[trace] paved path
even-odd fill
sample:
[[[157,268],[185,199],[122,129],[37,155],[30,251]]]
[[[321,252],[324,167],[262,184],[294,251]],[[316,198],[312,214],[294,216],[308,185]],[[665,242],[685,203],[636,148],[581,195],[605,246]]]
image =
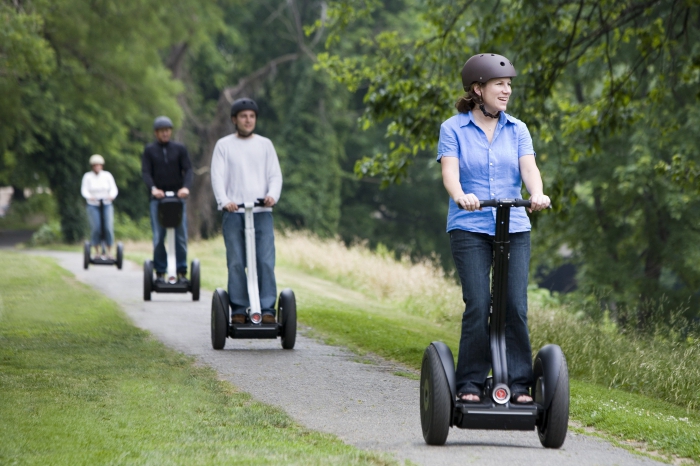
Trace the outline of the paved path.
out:
[[[88,271],[82,270],[82,256],[76,253],[38,252],[57,258],[59,264],[118,303],[136,325],[151,332],[169,346],[194,357],[217,370],[221,377],[263,402],[280,407],[300,423],[312,429],[330,433],[359,448],[388,452],[419,465],[555,465],[638,465],[661,464],[639,456],[594,437],[569,433],[562,450],[548,450],[541,447],[536,432],[471,431],[452,429],[444,447],[426,446],[422,438],[418,405],[418,381],[392,374],[397,368],[390,363],[363,364],[347,350],[322,344],[300,334],[293,351],[283,351],[278,340],[228,340],[224,351],[212,350],[210,340],[210,292],[203,292],[201,302],[192,302],[190,295],[155,294],[151,302],[142,301],[142,268],[128,261],[121,272],[114,267],[91,267]]]

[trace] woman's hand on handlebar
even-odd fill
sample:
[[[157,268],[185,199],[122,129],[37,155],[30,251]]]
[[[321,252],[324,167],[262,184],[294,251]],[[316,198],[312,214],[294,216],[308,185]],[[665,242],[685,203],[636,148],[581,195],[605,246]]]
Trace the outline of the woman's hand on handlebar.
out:
[[[189,195],[189,189],[185,187],[181,188],[177,191],[177,197],[183,199],[188,197]]]
[[[165,192],[162,190],[157,188],[153,188],[151,192],[153,197],[156,199],[161,199],[165,197]]]
[[[476,210],[481,210],[480,204],[478,199],[473,193],[469,193],[455,199],[455,202],[459,208],[472,212]]]
[[[275,199],[270,196],[266,196],[264,199],[264,203],[265,207],[272,207],[274,206],[276,202]]]
[[[530,212],[543,210],[549,207],[551,203],[550,199],[547,195],[541,194],[535,194],[530,197],[531,207],[527,210]]]
[[[231,202],[223,206],[223,209],[229,212],[235,212],[239,209],[238,204],[234,203],[235,202]]]

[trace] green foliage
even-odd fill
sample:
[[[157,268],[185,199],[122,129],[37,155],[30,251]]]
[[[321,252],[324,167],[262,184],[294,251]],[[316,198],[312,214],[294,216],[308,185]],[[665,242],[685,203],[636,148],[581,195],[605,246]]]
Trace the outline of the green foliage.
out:
[[[359,28],[384,14],[377,4],[347,0],[332,4],[331,37],[343,38],[342,44],[331,40],[328,53],[320,56],[319,65],[351,90],[365,88],[362,127],[387,125],[388,149],[360,160],[354,169],[361,176],[380,176],[386,184],[405,178],[411,161],[423,149],[435,147],[440,123],[454,113],[453,104],[462,92],[459,71],[466,58],[480,51],[494,51],[510,57],[518,71],[509,111],[530,125],[547,191],[555,201],[555,213],[539,220],[539,256],[566,245],[574,251],[573,259],[580,267],[579,283],[584,290],[605,290],[613,304],[635,308],[641,328],[649,325],[644,303],[667,297],[676,307],[690,299],[689,314],[698,315],[698,297],[694,294],[700,284],[700,263],[697,259],[699,194],[696,186],[700,114],[697,109],[700,55],[698,29],[688,26],[700,20],[700,9],[695,2],[680,3],[669,0],[611,2],[603,0],[536,2],[525,0],[452,2],[432,0],[416,5],[422,26],[385,28],[349,43],[345,34],[357,22]]]
[[[100,153],[106,157],[106,167],[122,187],[138,175],[143,142],[148,139],[152,118],[158,114],[168,114],[177,123],[183,118],[175,97],[184,89],[170,74],[159,54],[186,37],[196,44],[216,10],[214,6],[200,6],[199,2],[183,1],[171,6],[152,0],[131,0],[116,2],[85,2],[77,0],[36,0],[11,6],[4,2],[0,10],[2,29],[12,40],[3,44],[0,63],[0,93],[7,101],[1,106],[0,118],[12,124],[0,126],[0,177],[12,177],[13,185],[26,186],[49,184],[58,201],[63,235],[66,241],[73,242],[82,238],[85,230],[79,188],[82,174],[89,169],[87,158],[94,153]]]
[[[115,211],[114,224],[115,241],[134,240],[145,240],[150,239],[152,234],[150,220],[150,216],[144,216],[136,220],[124,213],[119,211]]]
[[[36,193],[24,200],[12,200],[9,209],[4,217],[0,218],[0,229],[33,229],[46,222],[56,222],[57,225],[59,220],[58,209],[55,199],[50,193]]]
[[[62,242],[62,235],[60,223],[56,221],[52,221],[42,225],[38,230],[34,232],[30,239],[29,244],[31,246],[38,246],[56,244]]]
[[[262,130],[278,143],[278,152],[284,176],[283,206],[279,211],[279,216],[284,223],[307,229],[321,235],[332,236],[337,232],[340,215],[342,173],[340,163],[344,155],[338,132],[338,114],[342,115],[345,99],[334,95],[336,86],[313,71],[313,64],[307,60],[302,60],[281,73],[281,78],[270,86],[267,103],[274,113],[274,120],[261,125]],[[290,93],[288,82],[295,82],[295,89]],[[294,109],[292,118],[287,118],[288,109]]]

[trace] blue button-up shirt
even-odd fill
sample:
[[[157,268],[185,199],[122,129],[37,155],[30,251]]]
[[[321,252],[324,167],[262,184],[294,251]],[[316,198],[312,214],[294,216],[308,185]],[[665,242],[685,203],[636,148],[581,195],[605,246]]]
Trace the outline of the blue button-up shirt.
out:
[[[448,119],[441,125],[437,161],[444,157],[455,157],[459,159],[460,181],[464,193],[474,193],[478,199],[520,198],[522,183],[519,166],[519,158],[525,155],[535,155],[531,137],[525,123],[507,114],[501,112],[491,144],[473,119],[472,112],[458,114]],[[484,208],[480,211],[468,212],[459,208],[450,197],[447,224],[447,231],[458,229],[474,232],[495,235],[496,208]],[[509,233],[529,231],[532,227],[524,208],[511,208]]]

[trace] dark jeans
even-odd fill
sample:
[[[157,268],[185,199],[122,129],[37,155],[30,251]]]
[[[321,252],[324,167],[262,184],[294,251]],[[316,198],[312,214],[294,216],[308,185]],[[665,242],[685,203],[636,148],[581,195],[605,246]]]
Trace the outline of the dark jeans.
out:
[[[158,274],[167,272],[167,252],[165,246],[166,229],[158,221],[158,208],[159,200],[155,199],[151,199],[150,204],[150,216],[153,235],[154,257],[154,268]],[[186,204],[183,200],[183,215],[181,224],[175,229],[176,261],[176,271],[183,274],[187,274],[187,240],[188,242],[187,229]]]
[[[228,292],[231,305],[231,314],[245,314],[246,310],[250,305],[247,285],[246,264],[245,229],[245,214],[239,213],[224,211],[222,225],[224,240],[226,248],[228,272]],[[276,301],[276,283],[274,271],[275,261],[275,253],[273,219],[271,212],[254,213],[255,236],[258,282],[261,312],[275,314],[274,306]]]
[[[456,387],[458,393],[480,394],[491,367],[491,354],[489,338],[490,280],[493,256],[493,236],[453,229],[450,233],[450,240],[453,258],[461,281],[465,309],[462,320],[462,328],[456,373]],[[532,358],[527,321],[527,290],[530,254],[530,232],[510,234],[510,254],[508,280],[508,294],[506,316],[506,354],[508,373],[508,383],[513,393],[527,392],[533,383]]]

